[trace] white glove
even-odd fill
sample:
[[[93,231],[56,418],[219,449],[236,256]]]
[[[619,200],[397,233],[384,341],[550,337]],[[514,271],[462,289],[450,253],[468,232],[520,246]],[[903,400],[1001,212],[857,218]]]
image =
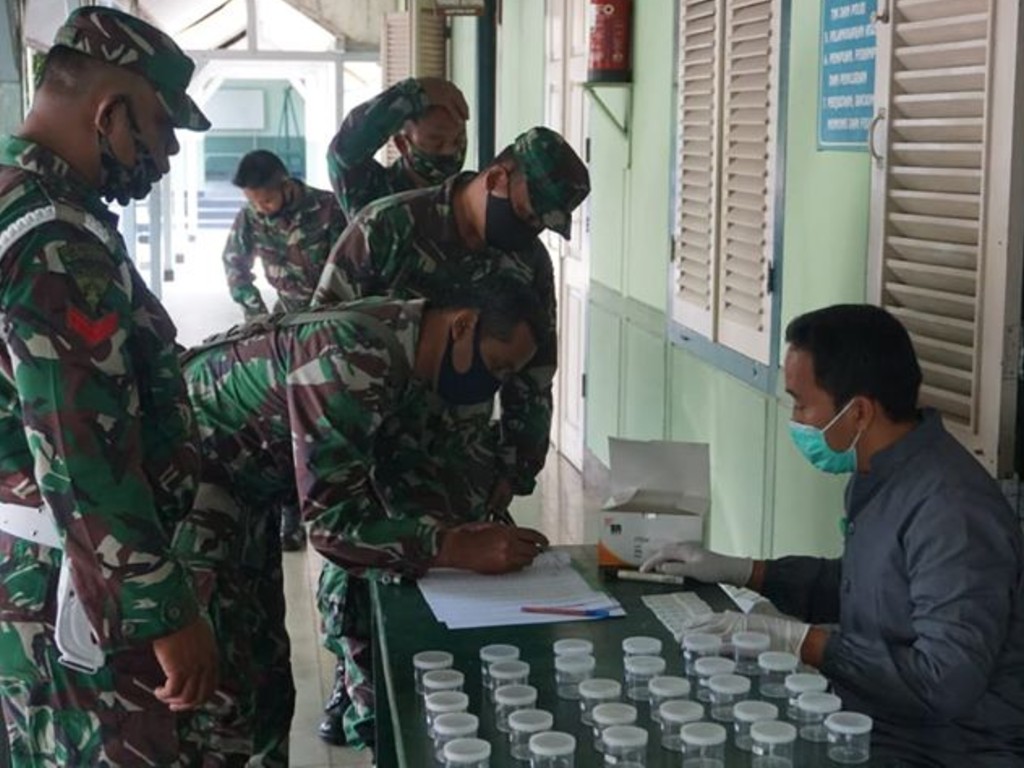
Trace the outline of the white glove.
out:
[[[641,566],[640,571],[656,570],[662,573],[690,577],[706,583],[716,583],[723,582],[741,587],[745,586],[749,580],[753,569],[753,561],[749,558],[740,558],[722,555],[709,551],[699,544],[692,542],[680,542],[664,545],[657,554],[647,559]]]
[[[771,650],[786,651],[800,658],[800,650],[806,636],[810,629],[810,625],[794,619],[761,614],[745,614],[731,611],[720,613],[709,614],[696,620],[685,628],[684,633],[705,633],[722,637],[727,643],[733,633],[744,631],[762,632],[771,638]]]

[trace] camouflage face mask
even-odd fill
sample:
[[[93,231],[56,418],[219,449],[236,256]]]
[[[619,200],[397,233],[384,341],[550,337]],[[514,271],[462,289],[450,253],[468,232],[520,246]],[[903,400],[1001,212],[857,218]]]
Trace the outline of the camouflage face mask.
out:
[[[430,185],[438,185],[459,172],[462,168],[464,162],[466,150],[465,144],[462,144],[455,155],[433,154],[424,152],[408,141],[408,153],[406,160],[411,170],[420,176]]]
[[[130,106],[125,100],[125,106],[130,124],[136,157],[136,164],[130,168],[121,162],[114,153],[108,137],[104,134],[98,133],[101,164],[100,192],[107,201],[115,200],[122,206],[126,205],[133,199],[140,200],[145,198],[151,190],[154,183],[160,179],[162,175],[148,147],[143,140],[141,133]]]

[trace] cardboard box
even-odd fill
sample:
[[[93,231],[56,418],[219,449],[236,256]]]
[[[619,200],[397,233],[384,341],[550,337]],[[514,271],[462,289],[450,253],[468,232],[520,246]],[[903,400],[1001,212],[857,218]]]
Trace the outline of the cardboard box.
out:
[[[638,441],[609,438],[611,493],[600,512],[602,519],[598,547],[598,565],[602,567],[625,568],[637,567],[647,558],[657,552],[663,544],[675,541],[703,541],[705,520],[710,508],[710,462],[708,444],[661,441]]]

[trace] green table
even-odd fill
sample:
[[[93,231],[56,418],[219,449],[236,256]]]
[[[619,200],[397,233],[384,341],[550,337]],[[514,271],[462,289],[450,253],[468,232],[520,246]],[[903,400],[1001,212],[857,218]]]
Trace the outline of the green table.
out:
[[[584,638],[593,642],[597,666],[594,676],[623,679],[621,640],[632,635],[647,635],[661,638],[669,674],[682,674],[677,642],[641,601],[644,594],[679,591],[680,587],[637,582],[607,581],[599,584],[594,547],[567,547],[583,576],[619,599],[628,614],[624,618],[461,630],[450,630],[438,623],[415,585],[373,585],[375,690],[377,699],[377,768],[429,768],[434,765],[431,740],[427,739],[423,707],[414,689],[412,656],[420,650],[443,649],[455,655],[455,667],[465,674],[471,712],[480,717],[480,736],[493,744],[491,768],[522,767],[528,764],[511,759],[506,735],[494,728],[493,705],[482,697],[478,648],[497,641],[519,646],[522,658],[531,663],[530,684],[538,689],[538,707],[554,713],[555,728],[577,736],[577,768],[590,768],[602,765],[602,756],[593,750],[591,730],[580,723],[578,702],[558,699],[555,692],[552,643],[559,638]],[[649,729],[648,768],[679,768],[682,756],[660,747],[660,727],[649,719],[648,705],[639,703],[639,725]],[[797,765],[830,766],[823,746],[798,742]],[[696,593],[715,610],[727,610],[735,606],[717,586],[695,585]],[[729,739],[727,766],[750,766],[750,755],[734,749]]]

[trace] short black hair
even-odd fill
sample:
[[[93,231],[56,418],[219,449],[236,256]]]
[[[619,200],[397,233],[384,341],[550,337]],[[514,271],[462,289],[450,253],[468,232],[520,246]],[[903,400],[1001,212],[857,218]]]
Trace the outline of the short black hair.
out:
[[[831,396],[837,409],[843,407],[855,396],[867,396],[879,403],[890,419],[896,422],[907,422],[916,419],[919,390],[922,382],[922,373],[908,332],[896,317],[880,307],[864,304],[843,304],[820,309],[800,316],[791,321],[786,329],[785,340],[791,347],[808,353],[811,357],[816,383]]]
[[[494,167],[501,166],[507,169],[514,170],[518,168],[513,145],[508,145],[485,167],[484,172]]]
[[[455,287],[430,302],[431,307],[437,309],[474,309],[479,311],[479,330],[481,337],[491,337],[508,342],[519,324],[525,321],[538,347],[545,341],[549,324],[539,297],[534,289],[519,281],[506,276],[494,275],[470,284]]]
[[[98,59],[62,45],[54,45],[46,54],[38,72],[36,88],[45,88],[63,96],[73,96],[88,93],[89,87],[108,65]]]
[[[405,130],[406,126],[412,124],[417,124],[430,115],[435,114],[437,110],[447,111],[447,108],[436,104],[434,105],[428,105],[427,108],[406,119],[403,125],[403,130]]]
[[[283,162],[276,154],[267,150],[255,150],[244,155],[240,161],[232,181],[235,186],[244,189],[260,189],[275,186],[290,176]]]

